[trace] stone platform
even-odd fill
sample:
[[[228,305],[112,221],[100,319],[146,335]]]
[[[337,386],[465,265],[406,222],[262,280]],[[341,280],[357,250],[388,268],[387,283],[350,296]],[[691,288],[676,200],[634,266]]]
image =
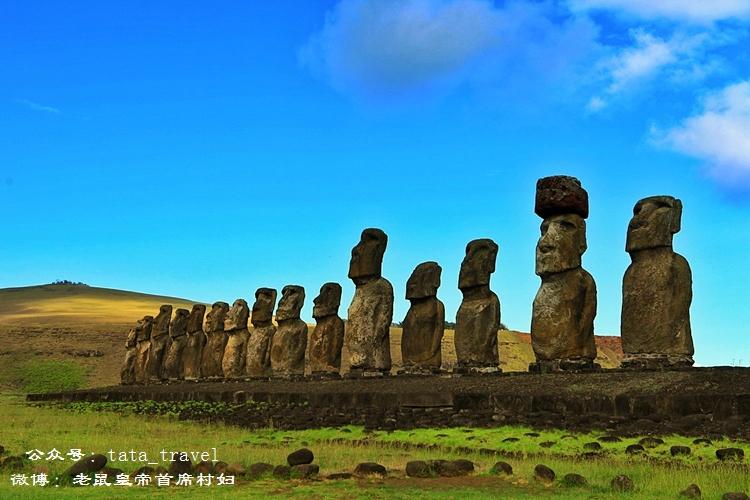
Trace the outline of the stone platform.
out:
[[[278,428],[332,427],[353,424],[382,429],[455,426],[491,426],[514,424],[586,430],[597,428],[622,433],[674,432],[693,435],[713,433],[750,438],[750,368],[713,367],[651,371],[607,370],[591,373],[508,373],[480,376],[397,376],[369,379],[176,383],[141,386],[117,386],[75,391],[27,395],[27,401],[133,401],[138,400],[181,401],[192,400],[237,403],[220,418],[228,423],[254,428],[272,425]],[[181,418],[194,418],[188,410]]]

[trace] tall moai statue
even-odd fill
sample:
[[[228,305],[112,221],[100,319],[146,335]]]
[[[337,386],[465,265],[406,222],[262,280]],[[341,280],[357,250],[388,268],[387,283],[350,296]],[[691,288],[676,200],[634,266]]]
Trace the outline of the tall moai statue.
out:
[[[381,229],[369,228],[362,232],[360,242],[352,249],[348,277],[354,282],[356,289],[354,297],[348,309],[348,317],[345,328],[345,342],[349,356],[350,366],[349,377],[388,375],[391,368],[390,339],[390,328],[392,321],[394,297],[392,285],[381,274],[382,262],[387,243],[387,236]]]
[[[308,328],[306,323],[300,319],[301,310],[304,303],[305,293],[303,287],[295,285],[287,285],[282,290],[282,297],[279,302],[276,313],[277,330],[272,339],[271,350],[271,367],[273,376],[295,378],[304,376],[305,366],[305,354],[307,346],[307,338]]]
[[[277,293],[275,289],[269,288],[258,288],[255,294],[255,300],[252,311],[251,318],[252,327],[249,331],[249,336],[246,347],[246,360],[245,375],[250,378],[267,378],[271,376],[271,348],[272,340],[276,332],[276,328],[272,322]]]
[[[530,371],[541,372],[564,370],[591,370],[599,367],[594,362],[596,355],[594,331],[594,320],[596,313],[596,285],[591,275],[582,268],[581,257],[587,248],[585,220],[589,214],[588,195],[577,178],[566,176],[553,176],[537,180],[535,213],[542,218],[541,235],[536,248],[536,272],[542,282],[533,303],[531,330],[532,347],[537,361],[529,366]]]
[[[243,299],[237,299],[234,303],[227,316],[224,323],[224,329],[228,337],[222,362],[222,370],[225,378],[230,379],[239,379],[245,377],[245,366],[247,343],[249,337],[249,333],[247,328],[249,315],[249,310],[247,302]]]
[[[201,362],[201,378],[215,379],[223,377],[222,364],[224,352],[228,338],[224,330],[224,322],[230,306],[225,302],[218,301],[213,304],[211,309],[206,318],[205,332],[206,336],[206,342],[203,348]]]
[[[425,262],[420,264],[415,268],[407,282],[406,298],[412,303],[402,324],[401,351],[402,355],[403,373],[422,374],[439,373],[442,364],[441,347],[445,323],[445,311],[443,303],[437,298],[437,291],[439,287],[442,269],[436,262]]]
[[[121,369],[120,376],[121,384],[126,385],[130,385],[136,383],[136,365],[138,352],[138,348],[136,338],[136,328],[134,327],[129,330],[125,345],[126,351]]]
[[[194,304],[190,313],[187,326],[186,344],[182,353],[182,377],[186,380],[195,381],[201,378],[201,367],[202,353],[206,340],[205,334],[203,330],[203,323],[206,310],[206,306],[202,304]]]
[[[138,321],[135,329],[136,333],[137,351],[137,358],[135,364],[135,377],[136,383],[143,384],[148,383],[149,379],[147,375],[147,368],[150,355],[151,345],[151,335],[153,324],[153,316],[147,315]]]
[[[497,336],[500,325],[501,312],[499,298],[490,288],[490,279],[495,270],[498,246],[492,239],[476,239],[467,244],[466,253],[461,265],[458,286],[464,296],[457,313],[454,339],[457,361],[454,371],[460,374],[488,374],[500,372]]]
[[[681,230],[682,202],[672,196],[654,196],[638,201],[634,208],[634,214],[628,226],[626,249],[632,260],[623,277],[623,296],[621,322],[621,338],[624,354],[623,367],[639,368],[648,367],[692,366],[694,353],[689,312],[692,299],[692,277],[689,265],[686,259],[672,250],[673,235]]]
[[[162,365],[162,379],[173,381],[183,379],[183,353],[188,342],[187,333],[190,316],[190,311],[184,308],[180,308],[175,311],[175,315],[169,327],[169,341]]]
[[[313,316],[317,322],[310,336],[308,352],[308,362],[312,376],[320,378],[338,378],[341,366],[341,355],[344,338],[344,323],[338,314],[342,292],[341,284],[330,282],[322,286],[319,294],[314,300]]]
[[[151,346],[146,371],[150,383],[157,383],[161,380],[163,359],[166,351],[169,338],[169,331],[172,313],[172,305],[165,304],[160,307],[158,315],[154,318],[151,336]]]

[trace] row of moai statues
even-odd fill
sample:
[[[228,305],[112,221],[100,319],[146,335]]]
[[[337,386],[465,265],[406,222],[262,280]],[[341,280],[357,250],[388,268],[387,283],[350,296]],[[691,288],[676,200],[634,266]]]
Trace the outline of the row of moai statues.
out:
[[[164,380],[230,379],[304,376],[306,360],[311,374],[317,377],[337,377],[341,370],[341,353],[345,344],[349,355],[349,377],[381,376],[391,372],[390,334],[394,300],[393,286],[382,275],[382,263],[388,240],[382,229],[364,229],[359,243],[352,250],[348,275],[357,289],[348,311],[346,326],[338,314],[342,287],[336,283],[325,283],[314,301],[313,316],[317,322],[308,338],[308,326],[299,318],[305,295],[302,286],[285,286],[273,320],[276,291],[268,288],[257,289],[251,315],[246,302],[239,298],[231,308],[224,302],[214,303],[203,326],[204,305],[194,305],[192,311],[178,309],[171,323],[172,306],[162,306],[157,317],[145,316],[129,334],[122,383],[146,383]],[[528,369],[533,372],[569,370],[584,371],[597,369],[594,330],[596,310],[596,286],[593,278],[582,266],[582,255],[587,250],[585,221],[589,212],[588,195],[577,179],[563,175],[543,178],[537,182],[535,213],[543,219],[536,249],[536,273],[542,281],[532,307],[531,338],[536,360]],[[625,368],[692,366],[693,351],[689,315],[692,292],[691,272],[686,260],[672,250],[673,235],[680,230],[682,203],[671,196],[655,196],[638,201],[628,228],[626,249],[633,259],[624,276],[621,333]],[[495,269],[499,245],[489,239],[477,239],[468,243],[457,283],[464,297],[457,312],[454,338],[457,374],[488,374],[501,372],[497,336],[500,325],[500,301],[489,285]],[[442,364],[441,349],[445,326],[445,308],[437,296],[442,270],[438,262],[419,263],[407,281],[406,297],[411,304],[402,325],[402,374],[439,374]]]

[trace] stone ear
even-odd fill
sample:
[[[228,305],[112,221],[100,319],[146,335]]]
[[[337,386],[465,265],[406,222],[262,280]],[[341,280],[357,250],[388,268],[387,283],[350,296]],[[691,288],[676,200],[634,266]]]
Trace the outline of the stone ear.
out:
[[[584,220],[582,220],[582,229],[579,233],[579,252],[581,256],[586,252],[587,248],[586,228],[586,224]]]
[[[675,234],[681,230],[682,203],[680,199],[675,199],[672,208],[672,215],[670,221],[670,230],[672,234]]]

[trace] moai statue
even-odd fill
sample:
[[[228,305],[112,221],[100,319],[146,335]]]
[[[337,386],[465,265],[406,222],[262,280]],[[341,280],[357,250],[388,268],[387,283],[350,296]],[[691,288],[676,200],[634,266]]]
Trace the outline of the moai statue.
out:
[[[442,361],[441,354],[441,344],[444,333],[445,317],[444,304],[436,297],[440,282],[442,269],[437,262],[425,262],[420,264],[415,268],[407,282],[406,298],[412,303],[402,324],[401,352],[402,356],[403,372],[411,374],[424,374],[439,373]]]
[[[349,354],[350,368],[349,377],[366,376],[378,376],[389,375],[391,368],[390,339],[390,328],[392,321],[394,297],[392,285],[381,275],[382,261],[387,244],[387,236],[381,229],[369,228],[362,232],[360,241],[352,250],[348,276],[354,283],[356,287],[355,295],[348,309],[348,318],[345,329],[345,343]]]
[[[271,376],[271,348],[272,340],[276,332],[276,328],[272,322],[277,293],[275,289],[267,288],[259,288],[255,294],[255,302],[253,306],[251,317],[252,328],[250,329],[246,349],[246,362],[245,373],[248,378],[267,378]]]
[[[681,230],[682,202],[672,196],[655,196],[639,200],[634,207],[634,214],[628,226],[626,249],[632,260],[623,277],[623,297],[621,323],[621,337],[624,354],[623,367],[636,368],[651,367],[692,366],[694,350],[691,333],[689,310],[692,299],[692,279],[690,267],[684,257],[674,252],[672,248],[673,235]]]
[[[130,328],[125,345],[126,349],[125,357],[122,365],[120,374],[121,384],[126,385],[134,384],[136,380],[136,366],[138,350],[136,338],[136,328]]]
[[[187,333],[190,312],[186,309],[180,308],[175,311],[175,315],[169,327],[169,342],[162,366],[162,379],[173,381],[183,379],[183,353],[188,342]]]
[[[196,381],[201,378],[201,364],[203,348],[206,342],[206,337],[203,328],[204,317],[206,310],[206,306],[202,304],[194,304],[190,313],[187,326],[186,344],[182,353],[182,376],[185,380]]]
[[[151,345],[151,335],[153,324],[153,316],[147,315],[137,322],[136,329],[136,340],[138,348],[135,366],[135,375],[136,383],[143,384],[148,383],[149,379],[147,375],[147,367],[150,355]]]
[[[457,313],[454,340],[457,359],[455,374],[489,374],[501,372],[499,358],[497,337],[501,318],[499,298],[490,288],[490,278],[495,269],[498,245],[490,239],[479,239],[468,242],[466,249],[466,253],[461,265],[458,286],[464,296]]]
[[[325,284],[320,288],[320,293],[314,300],[313,316],[317,322],[309,338],[308,362],[312,376],[320,378],[338,378],[341,365],[341,355],[344,337],[344,322],[338,315],[342,292],[342,287],[339,283],[330,282]]]
[[[158,314],[154,319],[151,335],[151,346],[146,371],[150,383],[158,383],[161,379],[163,358],[167,348],[167,344],[169,340],[169,330],[172,313],[172,305],[161,305]]]
[[[581,267],[581,256],[587,250],[585,220],[589,212],[588,195],[577,178],[566,176],[553,176],[537,180],[535,213],[542,218],[541,235],[536,248],[536,272],[542,282],[533,304],[531,330],[532,347],[537,361],[529,366],[529,371],[542,372],[565,370],[592,370],[600,367],[593,362],[597,356],[594,334],[594,320],[596,313],[596,285],[591,275]]]
[[[224,323],[224,329],[228,337],[227,343],[224,352],[222,363],[222,370],[225,378],[230,379],[239,379],[245,377],[246,352],[249,333],[247,328],[249,315],[249,310],[247,302],[243,299],[237,299],[234,303],[227,316]]]
[[[305,296],[304,288],[296,285],[287,285],[282,290],[282,295],[276,311],[277,330],[272,339],[270,358],[273,376],[289,378],[300,378],[304,376],[308,328],[306,323],[300,319],[300,315]]]
[[[206,341],[202,352],[201,365],[201,377],[209,379],[223,378],[222,363],[225,349],[228,338],[224,328],[224,324],[225,318],[229,310],[229,305],[225,302],[220,301],[213,303],[211,311],[207,314],[205,327]]]

